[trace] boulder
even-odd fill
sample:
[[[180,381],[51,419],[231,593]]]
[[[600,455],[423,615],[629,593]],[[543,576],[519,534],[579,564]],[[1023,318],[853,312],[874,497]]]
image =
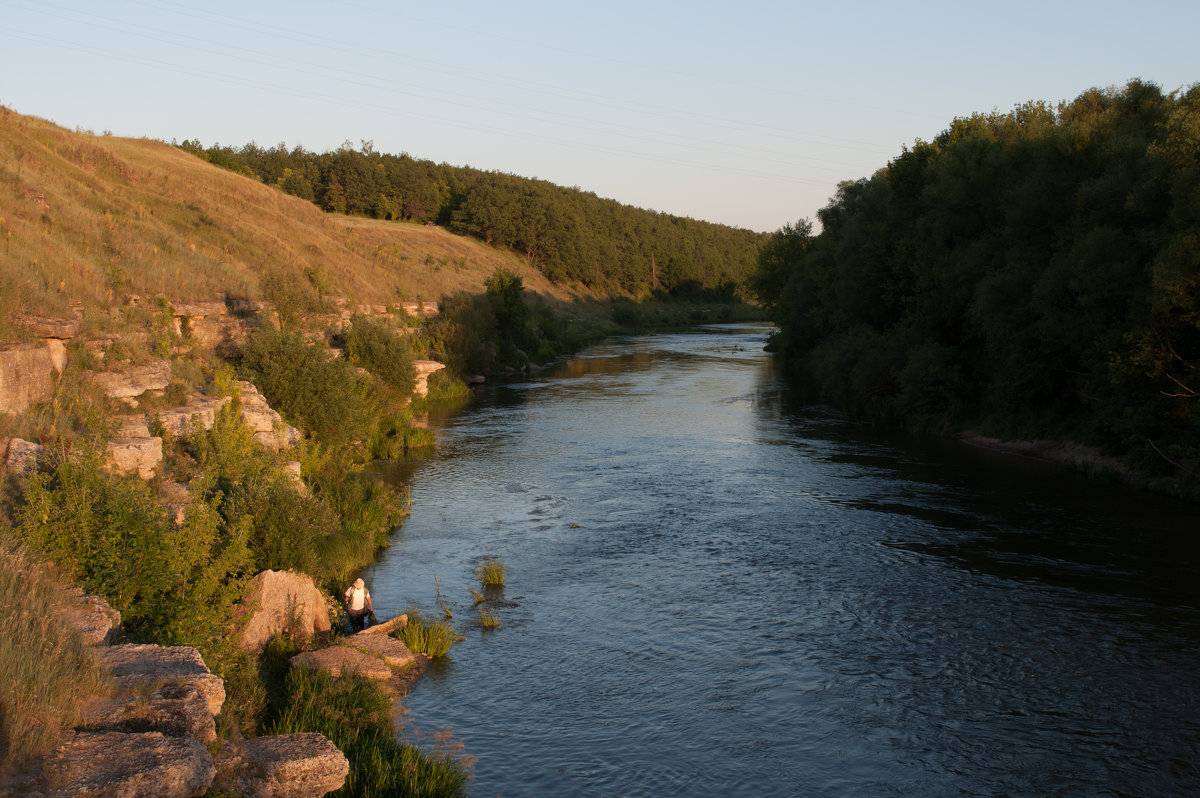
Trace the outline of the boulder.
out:
[[[153,477],[158,466],[163,458],[163,443],[161,437],[128,437],[111,440],[106,446],[106,463],[110,469],[122,474],[136,473],[141,479],[149,479]]]
[[[88,372],[89,379],[104,391],[109,398],[128,399],[140,396],[147,391],[163,390],[169,385],[171,373],[170,361],[165,360],[157,360],[142,365],[132,366],[120,371]]]
[[[252,579],[235,615],[235,619],[242,624],[241,646],[247,650],[261,651],[271,637],[281,633],[295,634],[322,642],[328,637],[331,627],[328,601],[309,576],[291,571],[268,571],[259,574]]]
[[[237,767],[232,769],[229,775],[221,777],[214,786],[221,790],[234,793],[245,798],[317,798],[342,787],[349,772],[349,764],[344,754],[326,737],[317,733],[298,733],[251,738],[242,743]]]
[[[95,701],[87,707],[79,728],[92,732],[115,731],[130,733],[159,732],[170,737],[189,737],[206,744],[214,742],[217,738],[215,722],[205,697],[194,684],[165,685],[146,696],[119,695]]]
[[[72,588],[67,591],[69,600],[62,610],[62,616],[79,634],[85,644],[95,646],[102,645],[107,646],[114,642],[120,630],[121,614],[99,596],[85,595],[81,588]]]
[[[167,684],[190,684],[195,686],[205,698],[211,715],[219,714],[225,695],[223,681],[209,671],[198,651],[194,647],[186,646],[165,647],[147,644],[125,644],[99,649],[101,662],[111,670],[117,688],[132,690],[142,690]]]
[[[390,667],[395,668],[402,668],[407,667],[415,663],[416,659],[414,655],[403,643],[387,634],[366,634],[360,633],[346,637],[339,641],[341,645],[350,647],[367,654],[377,657]]]
[[[0,454],[4,468],[11,473],[22,475],[26,475],[37,470],[42,460],[43,454],[43,447],[38,444],[18,438],[0,439]]]
[[[49,348],[43,344],[36,345],[28,344],[0,350],[0,412],[15,414],[22,413],[33,403],[50,399],[53,394],[55,363]]]
[[[326,671],[336,677],[349,674],[356,674],[366,678],[383,681],[391,678],[392,670],[379,658],[355,649],[340,645],[313,651],[303,652],[291,658],[291,662],[294,667]]]
[[[157,732],[138,734],[114,732],[81,732],[73,735],[50,756],[44,769],[47,783],[47,798],[188,798],[205,794],[211,785],[215,772],[212,755],[204,745],[193,739],[167,736]]]

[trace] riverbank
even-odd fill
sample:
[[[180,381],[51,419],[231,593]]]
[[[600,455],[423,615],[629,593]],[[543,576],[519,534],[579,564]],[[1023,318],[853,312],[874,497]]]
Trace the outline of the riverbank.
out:
[[[1094,448],[1067,439],[1045,440],[1006,440],[985,436],[973,431],[964,431],[958,435],[957,439],[971,446],[1024,457],[1099,474],[1112,474],[1131,481],[1137,477],[1121,459],[1107,455]]]

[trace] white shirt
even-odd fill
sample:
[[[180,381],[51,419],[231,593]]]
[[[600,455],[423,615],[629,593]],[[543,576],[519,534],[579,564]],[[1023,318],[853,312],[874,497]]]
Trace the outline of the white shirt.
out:
[[[353,586],[347,589],[345,595],[349,602],[349,609],[353,611],[359,611],[363,609],[369,596],[369,591],[365,588],[358,588]]]

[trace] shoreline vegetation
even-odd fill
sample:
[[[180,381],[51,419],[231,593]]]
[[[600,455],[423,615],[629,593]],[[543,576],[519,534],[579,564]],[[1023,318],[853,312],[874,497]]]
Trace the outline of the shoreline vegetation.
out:
[[[282,730],[323,732],[350,756],[352,769],[341,795],[459,795],[469,777],[468,759],[447,738],[424,743],[394,738],[390,699],[374,684],[293,673],[288,658],[312,642],[283,634],[257,656],[238,647],[232,612],[249,579],[261,570],[296,570],[312,576],[334,607],[347,581],[388,545],[407,512],[407,491],[386,486],[367,469],[372,460],[413,456],[435,444],[420,418],[438,403],[462,401],[471,383],[536,369],[606,336],[762,317],[762,309],[741,300],[745,272],[685,270],[690,239],[677,233],[693,226],[698,240],[720,227],[667,218],[672,237],[639,239],[649,267],[642,292],[622,291],[620,279],[552,280],[536,256],[412,222],[329,214],[276,188],[220,169],[170,145],[71,132],[0,107],[0,245],[5,262],[22,267],[0,271],[0,356],[38,354],[47,376],[3,400],[19,403],[0,415],[0,452],[5,458],[0,526],[7,554],[0,558],[0,583],[18,587],[45,575],[103,597],[122,615],[124,641],[195,646],[228,693],[218,723],[219,745]],[[57,732],[70,729],[80,691],[103,690],[104,676],[82,678],[87,660],[38,611],[14,596],[11,622],[35,630],[36,640],[18,651],[13,634],[0,647],[0,672],[18,673],[30,650],[57,652],[43,693],[58,694],[47,721],[39,701],[21,700],[29,680],[6,684],[0,721],[0,770],[19,768],[53,745]],[[730,232],[744,249],[735,260],[750,269],[757,236]],[[126,467],[115,455],[129,445],[151,458]],[[46,735],[22,735],[37,725]]]
[[[792,379],[819,400],[846,407],[857,415],[953,436],[968,429],[967,441],[1118,474],[1141,487],[1195,501],[1200,499],[1200,246],[1200,83],[1172,93],[1134,79],[1122,88],[1089,89],[1069,103],[1028,102],[1007,113],[996,111],[956,119],[932,141],[916,141],[868,178],[842,182],[829,205],[818,212],[820,234],[808,219],[783,227],[763,248],[754,285],[775,316],[780,330],[771,343]]]

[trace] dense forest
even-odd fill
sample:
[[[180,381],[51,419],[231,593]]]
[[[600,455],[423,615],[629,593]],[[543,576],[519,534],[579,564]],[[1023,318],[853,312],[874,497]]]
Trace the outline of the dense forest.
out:
[[[457,233],[475,236],[489,244],[518,252],[554,282],[578,282],[600,292],[716,299],[731,299],[751,275],[764,234],[632,207],[574,188],[564,188],[545,181],[415,159],[410,156],[378,153],[368,141],[356,150],[347,142],[335,152],[316,153],[283,145],[265,149],[252,143],[238,148],[216,145],[205,148],[197,141],[184,141],[178,146],[224,168],[246,174],[316,204],[330,212],[442,225]]]
[[[1121,89],[1090,89],[1068,104],[1027,103],[1012,110],[958,118],[932,142],[917,141],[869,178],[842,183],[828,206],[819,211],[820,235],[807,219],[778,231],[762,251],[756,289],[765,298],[778,297],[776,346],[790,370],[819,397],[922,427],[948,431],[970,427],[999,437],[1071,438],[1125,457],[1138,470],[1195,485],[1200,471],[1200,85],[1167,95],[1153,84],[1135,80]]]

